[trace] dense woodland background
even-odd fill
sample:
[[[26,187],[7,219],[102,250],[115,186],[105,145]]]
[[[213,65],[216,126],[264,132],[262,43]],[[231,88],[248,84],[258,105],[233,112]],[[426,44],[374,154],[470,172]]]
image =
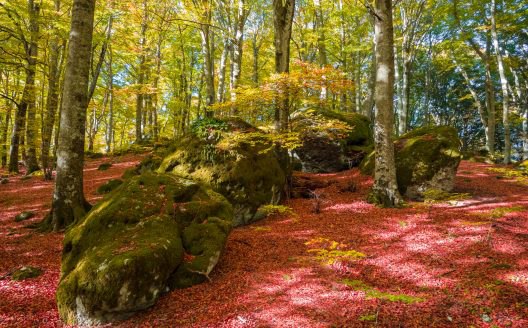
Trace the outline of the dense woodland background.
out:
[[[276,120],[273,104],[281,90],[289,89],[288,113],[300,108],[320,107],[373,115],[375,78],[373,16],[368,2],[351,0],[301,0],[296,2],[292,32],[290,68],[276,66],[275,44],[280,41],[275,33],[274,5],[282,6],[281,1],[235,0],[152,1],[102,0],[97,2],[91,67],[90,98],[86,128],[87,150],[91,152],[111,152],[130,147],[134,142],[181,137],[195,119],[214,113],[217,117],[235,114],[259,126],[271,125]],[[417,126],[432,125],[456,125],[466,150],[486,149],[492,154],[502,153],[514,159],[528,158],[528,57],[527,2],[518,0],[494,1],[455,1],[402,0],[394,2],[395,64],[396,69],[395,130],[401,134]],[[30,171],[50,167],[57,136],[72,0],[10,0],[0,2],[0,141],[1,164],[17,172],[19,159],[24,159]],[[289,70],[291,75],[276,75]]]

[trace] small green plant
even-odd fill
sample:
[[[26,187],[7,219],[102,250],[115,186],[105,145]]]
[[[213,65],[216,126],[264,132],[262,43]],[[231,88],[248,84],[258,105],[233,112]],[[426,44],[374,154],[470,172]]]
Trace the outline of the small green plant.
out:
[[[222,132],[228,131],[228,124],[224,121],[213,118],[206,118],[198,120],[192,123],[191,128],[192,133],[199,137],[204,139],[208,141],[218,141],[221,137]]]
[[[374,314],[369,314],[363,315],[359,317],[359,320],[365,322],[372,322],[377,320],[377,315],[376,313]]]

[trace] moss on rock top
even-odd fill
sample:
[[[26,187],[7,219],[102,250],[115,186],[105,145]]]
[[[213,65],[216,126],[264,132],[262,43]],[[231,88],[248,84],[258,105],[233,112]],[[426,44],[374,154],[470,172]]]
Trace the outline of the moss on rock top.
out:
[[[292,123],[292,129],[300,134],[302,145],[295,152],[301,161],[303,171],[317,173],[339,172],[358,165],[367,153],[372,152],[373,138],[370,126],[370,121],[366,116],[356,113],[347,113],[324,110],[305,110],[293,114]]]
[[[225,196],[233,205],[235,213],[235,226],[251,223],[255,218],[255,214],[260,206],[268,204],[277,204],[280,200],[286,181],[286,175],[279,159],[279,153],[270,136],[238,118],[232,118],[224,120],[208,120],[196,122],[193,128],[193,133],[185,137],[175,145],[173,152],[164,159],[158,170],[161,173],[170,173],[204,183],[211,186],[214,190]]]

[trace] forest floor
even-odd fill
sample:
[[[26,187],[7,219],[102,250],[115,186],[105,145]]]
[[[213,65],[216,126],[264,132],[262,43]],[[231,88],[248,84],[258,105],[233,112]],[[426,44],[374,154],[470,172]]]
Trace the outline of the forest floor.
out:
[[[355,170],[334,174],[302,175],[314,180],[331,181],[331,185],[321,190],[321,213],[313,213],[314,199],[294,199],[287,203],[294,213],[272,216],[251,226],[235,229],[229,238],[224,255],[211,276],[212,281],[187,289],[174,291],[162,297],[154,307],[117,325],[123,327],[450,327],[528,327],[528,186],[525,182],[505,177],[491,165],[463,162],[458,172],[455,192],[469,195],[448,202],[432,204],[410,203],[403,209],[380,209],[366,203],[365,198],[372,181]],[[40,277],[20,282],[0,278],[0,327],[60,326],[54,295],[59,277],[62,233],[40,234],[23,227],[29,222],[15,223],[13,217],[24,210],[32,210],[39,214],[31,222],[39,221],[49,209],[53,184],[36,177],[25,181],[16,176],[6,185],[0,185],[0,277],[17,267],[30,265],[42,268],[45,273]],[[91,202],[96,201],[95,188],[110,178],[115,178],[138,161],[137,156],[128,156],[90,161],[86,165],[86,193]],[[97,171],[98,165],[106,160],[116,163],[107,171]]]

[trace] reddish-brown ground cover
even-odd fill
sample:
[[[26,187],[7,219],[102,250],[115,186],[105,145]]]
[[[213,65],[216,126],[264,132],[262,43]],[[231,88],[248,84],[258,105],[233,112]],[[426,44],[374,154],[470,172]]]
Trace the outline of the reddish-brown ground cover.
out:
[[[396,327],[528,327],[528,188],[513,180],[497,179],[497,174],[489,171],[489,165],[462,162],[457,179],[457,192],[472,194],[470,199],[431,205],[412,203],[406,209],[378,209],[364,202],[371,181],[354,170],[338,174],[314,175],[312,179],[331,180],[336,182],[324,190],[320,215],[312,213],[313,200],[292,200],[287,205],[293,208],[295,215],[271,217],[254,225],[237,229],[230,236],[224,256],[211,276],[212,282],[166,294],[153,308],[117,325],[124,327],[166,327],[183,326],[206,327]],[[0,280],[0,326],[59,326],[54,297],[59,271],[61,234],[40,235],[29,231],[13,221],[13,216],[23,210],[32,209],[39,211],[47,210],[52,186],[35,178],[29,181],[14,181],[0,188],[0,275],[20,265],[35,265],[44,269],[46,274],[36,279],[17,283],[8,279]],[[124,162],[106,172],[94,171],[99,162],[90,162],[87,167],[87,192],[91,197],[95,186],[120,173],[124,167],[132,164],[125,157]],[[358,187],[356,192],[340,192],[351,181]]]

